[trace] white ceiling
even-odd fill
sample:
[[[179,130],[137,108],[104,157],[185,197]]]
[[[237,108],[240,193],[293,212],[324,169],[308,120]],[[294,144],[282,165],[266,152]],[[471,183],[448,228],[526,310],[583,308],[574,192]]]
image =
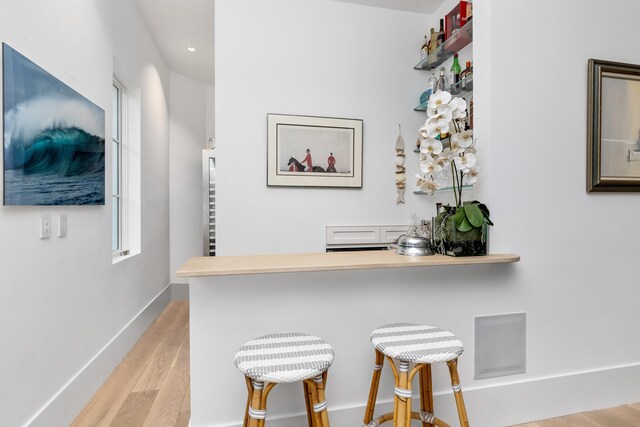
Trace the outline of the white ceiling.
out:
[[[135,0],[145,22],[168,65],[171,70],[206,84],[214,84],[214,0]],[[197,49],[193,54],[186,49],[191,46]]]
[[[171,70],[207,84],[214,84],[214,34],[214,0],[135,0],[145,22],[168,65]],[[433,13],[445,0],[335,0],[344,2],[362,5],[429,14]],[[186,49],[191,46],[197,49],[193,54]]]
[[[445,0],[335,0],[337,1],[377,7],[407,11],[428,14],[432,14],[439,6],[443,4]]]

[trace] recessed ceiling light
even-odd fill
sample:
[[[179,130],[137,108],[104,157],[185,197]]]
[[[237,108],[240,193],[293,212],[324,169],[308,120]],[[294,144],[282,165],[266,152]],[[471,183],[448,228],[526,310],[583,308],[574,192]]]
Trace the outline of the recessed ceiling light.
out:
[[[189,47],[186,49],[190,52],[194,52],[197,50],[193,47]]]

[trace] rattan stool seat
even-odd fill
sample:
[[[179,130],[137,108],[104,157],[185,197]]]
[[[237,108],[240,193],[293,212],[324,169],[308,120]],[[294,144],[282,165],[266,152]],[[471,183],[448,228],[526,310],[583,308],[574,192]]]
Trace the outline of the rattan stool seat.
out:
[[[452,333],[435,327],[408,323],[396,323],[383,326],[373,331],[370,337],[372,343],[376,349],[385,355],[400,361],[414,363],[434,363],[445,362],[456,359],[463,353],[463,343]]]
[[[319,337],[293,332],[295,333],[279,333],[267,335],[249,341],[241,347],[235,355],[234,365],[246,376],[257,381],[272,383],[291,383],[316,377],[327,371],[334,359],[334,351],[328,343]]]

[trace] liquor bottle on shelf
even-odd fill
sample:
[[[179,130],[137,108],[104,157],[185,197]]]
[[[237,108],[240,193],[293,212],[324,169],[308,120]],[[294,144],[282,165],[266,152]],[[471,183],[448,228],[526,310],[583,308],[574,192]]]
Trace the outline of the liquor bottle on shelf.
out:
[[[440,71],[440,75],[437,81],[436,88],[436,92],[441,90],[444,91],[447,89],[447,84],[445,74],[445,68],[441,66]]]
[[[429,41],[427,36],[425,34],[424,38],[424,42],[421,48],[420,59],[421,61],[425,59],[428,55],[429,54],[428,49],[429,49],[428,45]]]
[[[471,129],[470,116],[470,108],[469,106],[466,110],[466,115],[464,125],[464,130],[469,130]],[[469,105],[469,101],[468,103],[467,98],[465,98],[465,102],[466,100],[468,107]]]
[[[428,80],[427,89],[428,90],[426,91],[431,90],[431,94],[435,93],[437,86],[438,79],[435,75],[435,69],[431,67],[431,74]]]
[[[450,73],[451,93],[459,93],[460,89],[460,83],[461,67],[458,60],[458,53],[455,53],[452,65],[450,70],[451,74]]]
[[[444,44],[445,40],[444,19],[440,19],[440,28],[437,39],[438,45],[439,46],[443,44]]]
[[[473,15],[473,11],[472,2],[471,0],[467,0],[466,9],[466,20],[467,22],[471,20]]]
[[[438,46],[438,35],[440,34],[435,32],[435,28],[432,27],[430,31],[429,52],[431,53],[435,51]]]
[[[463,70],[460,76],[460,86],[462,90],[468,89],[467,88],[467,82],[471,80],[473,71],[471,64],[471,61],[467,61],[465,70]]]

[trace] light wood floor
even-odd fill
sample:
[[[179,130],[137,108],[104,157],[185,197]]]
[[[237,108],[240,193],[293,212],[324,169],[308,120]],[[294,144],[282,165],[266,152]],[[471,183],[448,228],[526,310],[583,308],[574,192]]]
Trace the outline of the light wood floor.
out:
[[[518,425],[513,427],[636,427],[640,426],[640,403],[635,403],[612,408],[589,412],[585,412],[578,414]]]
[[[118,426],[187,427],[190,418],[189,355],[189,307],[187,301],[173,301],[153,323],[110,376],[71,425],[75,427]]]
[[[189,309],[188,302],[176,301],[171,303],[153,323],[110,376],[83,410],[72,423],[72,427],[116,426],[187,427],[190,416],[189,358]],[[590,412],[519,425],[518,427],[640,427],[640,402],[614,408]]]

